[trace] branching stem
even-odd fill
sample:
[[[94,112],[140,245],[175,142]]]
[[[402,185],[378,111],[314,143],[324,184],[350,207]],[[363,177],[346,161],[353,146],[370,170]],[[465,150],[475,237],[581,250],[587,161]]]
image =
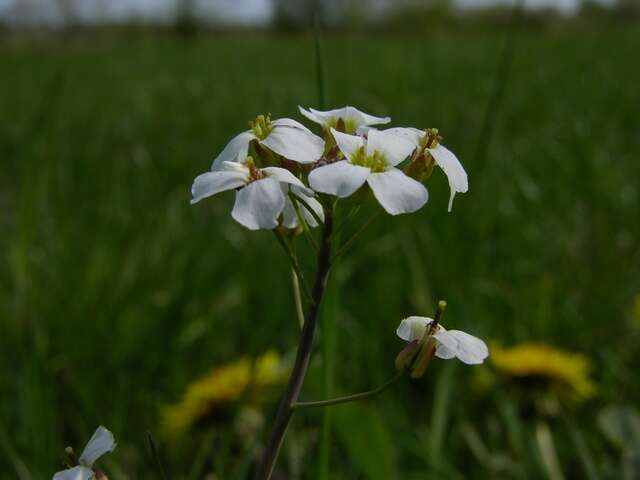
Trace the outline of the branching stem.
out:
[[[305,376],[311,356],[313,340],[320,308],[331,266],[331,236],[333,228],[333,209],[326,211],[324,224],[322,228],[322,239],[317,260],[317,267],[314,284],[307,313],[300,337],[295,361],[287,386],[279,405],[271,432],[254,478],[258,480],[269,480],[271,476],[292,415],[294,411],[292,407],[297,401]],[[280,235],[276,234],[282,245],[286,245]]]
[[[299,264],[295,255],[283,237],[282,233],[275,229],[273,231],[280,245],[287,256],[291,264],[292,268],[296,274],[301,288],[306,298],[311,302],[311,296],[301,271]]]
[[[382,393],[392,386],[404,376],[404,371],[401,371],[390,380],[375,389],[359,393],[336,398],[318,401],[302,402],[297,402],[292,405],[292,409],[316,408],[319,407],[325,407],[354,401],[378,395]]]

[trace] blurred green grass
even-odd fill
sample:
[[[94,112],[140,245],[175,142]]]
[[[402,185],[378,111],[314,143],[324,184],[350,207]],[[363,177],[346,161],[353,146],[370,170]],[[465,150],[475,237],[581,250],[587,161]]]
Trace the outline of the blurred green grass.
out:
[[[206,170],[224,143],[258,113],[298,117],[296,105],[315,106],[316,96],[312,37],[247,34],[180,39],[150,37],[1,46],[0,107],[0,246],[5,256],[0,268],[0,478],[46,478],[58,468],[61,448],[72,441],[81,444],[99,422],[114,430],[121,446],[107,461],[116,478],[153,478],[144,446],[144,431],[157,432],[159,408],[177,399],[187,384],[212,366],[271,348],[290,353],[298,332],[290,291],[288,267],[270,234],[246,232],[229,218],[230,197],[189,206],[189,187],[194,176]],[[392,116],[394,124],[439,128],[470,174],[470,193],[457,196],[452,214],[447,214],[448,186],[440,171],[429,181],[430,201],[417,215],[382,219],[372,226],[340,268],[336,389],[348,393],[376,385],[393,374],[393,358],[400,345],[393,333],[401,317],[411,314],[432,315],[437,298],[446,298],[450,304],[444,324],[504,343],[533,339],[587,354],[593,363],[599,396],[570,416],[595,461],[615,462],[617,452],[602,439],[593,416],[608,403],[639,403],[637,346],[639,325],[628,313],[640,288],[639,126],[640,70],[635,59],[637,29],[519,35],[513,66],[486,159],[473,161],[494,80],[505,33],[441,34],[428,36],[328,35],[325,40],[328,105],[352,104],[374,114]],[[511,422],[515,399],[482,395],[473,389],[472,372],[441,362],[426,381],[407,384],[360,408],[337,410],[333,478],[488,478],[497,472],[472,455],[462,433],[473,424],[493,452],[507,452],[519,466],[504,477],[523,478],[542,475],[514,431],[528,425]],[[296,479],[295,454],[304,478],[312,478],[319,413],[303,414],[294,423],[297,453],[289,450],[281,464]],[[586,475],[575,448],[559,425],[558,451],[568,479]],[[164,447],[173,473],[178,477],[194,463],[193,449]],[[229,460],[212,450],[213,468],[223,478],[234,478]],[[321,376],[313,366],[305,395],[320,392]],[[222,435],[231,429],[230,422],[214,429]]]

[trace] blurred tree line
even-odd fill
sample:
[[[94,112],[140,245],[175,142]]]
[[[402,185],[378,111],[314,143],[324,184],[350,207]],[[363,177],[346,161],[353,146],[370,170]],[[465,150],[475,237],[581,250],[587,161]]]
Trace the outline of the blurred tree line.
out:
[[[110,0],[10,0],[9,5],[0,11],[0,25],[15,27],[26,26],[50,26],[69,29],[110,25],[114,23],[169,27],[182,34],[191,34],[203,29],[270,28],[280,31],[295,31],[308,29],[315,18],[327,29],[374,29],[398,32],[418,32],[467,26],[494,26],[511,22],[512,6],[500,5],[460,9],[454,0],[265,0],[271,7],[271,14],[261,23],[236,24],[226,16],[221,6],[242,5],[231,0],[173,0],[147,16],[140,10],[132,10],[130,17],[115,19],[113,12],[114,4]],[[551,7],[528,9],[523,13],[523,27],[540,28],[573,25],[580,26],[584,25],[631,22],[640,20],[640,0],[618,0],[607,6],[595,0],[582,0],[575,14],[568,16]]]

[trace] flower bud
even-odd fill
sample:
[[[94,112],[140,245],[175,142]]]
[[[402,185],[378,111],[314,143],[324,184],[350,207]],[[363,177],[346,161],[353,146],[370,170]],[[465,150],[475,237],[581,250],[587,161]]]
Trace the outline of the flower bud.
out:
[[[428,337],[426,341],[423,345],[411,370],[410,376],[415,379],[420,378],[424,375],[435,353],[436,349],[436,340],[432,337]]]
[[[397,370],[401,371],[409,367],[414,359],[415,355],[419,348],[419,340],[414,340],[406,345],[398,354],[395,360],[395,365]]]
[[[109,480],[109,478],[102,470],[96,469],[95,471],[94,469],[95,480]]]

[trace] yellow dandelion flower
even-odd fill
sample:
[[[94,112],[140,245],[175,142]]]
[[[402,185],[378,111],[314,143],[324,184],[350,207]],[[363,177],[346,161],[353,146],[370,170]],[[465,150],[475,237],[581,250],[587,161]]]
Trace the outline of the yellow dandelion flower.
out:
[[[236,361],[214,369],[200,378],[188,385],[180,401],[175,404],[165,407],[161,416],[161,431],[166,438],[174,438],[178,437],[187,431],[200,420],[223,406],[238,400],[246,394],[255,393],[263,388],[280,383],[284,379],[279,354],[274,351],[269,351],[253,360],[248,357],[243,357]]]
[[[524,343],[513,347],[503,348],[497,345],[492,346],[490,359],[497,371],[507,378],[522,380],[531,386],[540,385],[553,391],[566,398],[573,400],[581,400],[593,396],[596,392],[596,387],[589,377],[591,366],[588,358],[581,354],[566,352],[544,344],[530,343]]]

